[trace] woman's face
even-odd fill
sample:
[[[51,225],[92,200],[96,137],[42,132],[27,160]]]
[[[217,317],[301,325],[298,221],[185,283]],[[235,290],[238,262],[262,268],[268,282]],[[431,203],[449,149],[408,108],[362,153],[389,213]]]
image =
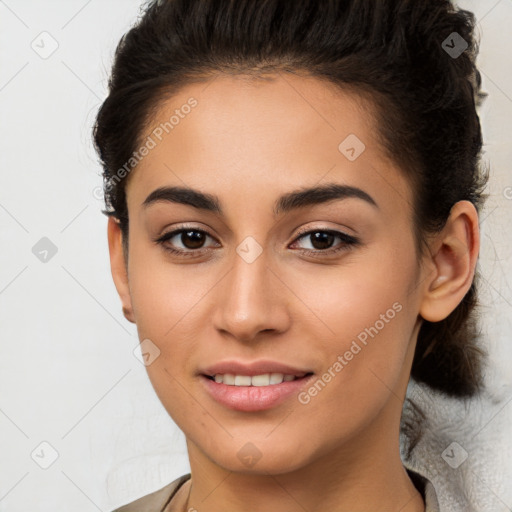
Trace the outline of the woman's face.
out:
[[[126,184],[130,224],[128,274],[131,304],[140,339],[146,344],[149,377],[166,410],[186,435],[191,452],[232,471],[282,473],[301,468],[337,451],[360,456],[362,447],[396,436],[418,330],[423,274],[416,260],[412,227],[412,193],[406,180],[377,144],[376,129],[366,108],[349,93],[341,93],[320,80],[280,74],[273,80],[250,82],[239,77],[220,76],[208,82],[189,85],[161,106],[142,140],[148,149]],[[203,374],[230,373],[229,368],[210,369],[214,364],[233,363],[248,365],[261,362],[262,366],[231,371],[243,377],[235,382],[247,386],[247,376],[269,373],[307,374],[301,379],[265,386],[239,387],[210,380]],[[188,194],[162,194],[146,202],[152,192],[164,186],[195,190]],[[330,192],[313,191],[290,199],[290,194],[334,184]],[[185,229],[159,243],[155,241],[178,229]],[[269,362],[288,366],[285,371],[269,367]],[[266,384],[265,376],[253,382]]]

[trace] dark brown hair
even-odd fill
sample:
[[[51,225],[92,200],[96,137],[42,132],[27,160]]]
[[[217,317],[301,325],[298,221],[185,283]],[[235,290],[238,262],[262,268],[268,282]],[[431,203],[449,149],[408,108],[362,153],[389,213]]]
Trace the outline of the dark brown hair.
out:
[[[372,103],[382,146],[408,179],[414,194],[414,224],[417,255],[425,255],[427,235],[436,233],[444,227],[454,203],[468,199],[480,213],[485,197],[483,191],[489,176],[480,167],[482,140],[480,123],[476,108],[484,94],[480,93],[480,75],[475,64],[478,46],[474,36],[475,17],[471,12],[455,8],[449,0],[273,0],[161,0],[148,3],[136,25],[123,36],[117,48],[109,84],[109,93],[98,113],[94,130],[94,140],[103,168],[106,214],[114,216],[120,221],[125,249],[128,242],[128,216],[125,192],[126,179],[120,180],[118,173],[141,143],[141,137],[161,101],[189,83],[211,79],[218,73],[246,75],[256,78],[275,73],[307,74],[358,94]],[[485,352],[480,345],[476,316],[478,271],[470,289],[462,301],[445,320],[433,323],[424,320],[419,333],[411,377],[451,396],[467,397],[477,393],[482,385],[482,368]]]

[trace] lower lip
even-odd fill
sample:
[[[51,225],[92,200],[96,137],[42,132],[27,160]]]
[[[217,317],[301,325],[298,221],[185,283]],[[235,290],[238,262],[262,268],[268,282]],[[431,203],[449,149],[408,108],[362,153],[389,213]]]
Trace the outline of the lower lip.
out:
[[[200,377],[204,384],[208,393],[218,402],[231,409],[239,411],[250,412],[265,410],[276,406],[282,403],[293,395],[298,393],[314,375],[309,375],[293,381],[283,381],[283,383],[266,386],[237,386],[218,383],[202,374]]]

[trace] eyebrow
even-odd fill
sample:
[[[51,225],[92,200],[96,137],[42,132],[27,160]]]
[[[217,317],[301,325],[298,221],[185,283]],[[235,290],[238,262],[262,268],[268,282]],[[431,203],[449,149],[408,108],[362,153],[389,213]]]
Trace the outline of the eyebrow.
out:
[[[335,200],[341,200],[349,198],[356,198],[364,201],[379,210],[379,207],[375,200],[366,192],[356,187],[333,183],[295,190],[282,195],[276,200],[273,210],[274,216],[310,206],[322,204]],[[155,203],[162,202],[168,202],[182,204],[221,215],[224,215],[220,202],[217,196],[186,187],[171,186],[173,187],[160,187],[150,193],[142,204],[142,208],[146,208]]]

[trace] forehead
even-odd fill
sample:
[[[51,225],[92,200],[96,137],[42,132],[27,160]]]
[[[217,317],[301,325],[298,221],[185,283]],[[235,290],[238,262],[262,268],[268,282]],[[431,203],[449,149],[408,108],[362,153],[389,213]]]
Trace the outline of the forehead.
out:
[[[207,191],[214,188],[217,195],[222,195],[222,190],[244,196],[255,196],[255,190],[262,190],[271,195],[327,181],[365,188],[373,197],[380,196],[382,201],[396,204],[397,199],[402,202],[402,207],[410,207],[411,195],[407,182],[379,145],[371,104],[353,92],[341,90],[328,82],[309,77],[300,77],[289,74],[280,74],[264,80],[249,80],[243,77],[219,75],[205,82],[187,85],[158,105],[151,120],[142,132],[141,143],[151,140],[151,149],[138,163],[127,184],[128,203],[137,208],[154,189],[167,185],[189,186]]]

